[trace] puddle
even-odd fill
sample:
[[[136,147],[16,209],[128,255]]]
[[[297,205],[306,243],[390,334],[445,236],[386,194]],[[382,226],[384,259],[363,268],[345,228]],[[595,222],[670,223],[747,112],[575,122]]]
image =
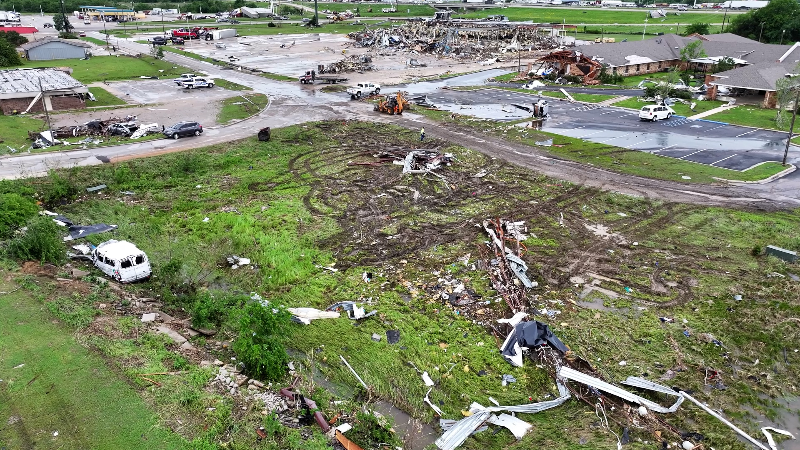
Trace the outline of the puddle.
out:
[[[372,404],[373,410],[387,417],[391,417],[394,423],[394,429],[396,433],[404,443],[404,450],[421,450],[434,443],[440,434],[433,426],[414,419],[407,413],[387,402],[380,400]],[[351,386],[334,382],[325,377],[319,368],[323,363],[317,361],[313,369],[312,377],[315,383],[340,399],[347,400],[353,399],[355,395],[355,389]],[[306,357],[304,353],[293,349],[286,349],[289,356],[296,360],[306,361]]]
[[[779,429],[785,430],[795,435],[796,438],[800,438],[800,397],[790,397],[776,400],[779,406],[778,414],[775,420],[770,420],[765,416],[755,411],[747,405],[742,408],[747,410],[753,421],[759,428],[769,426]],[[800,450],[800,439],[785,439],[777,433],[772,433],[778,444],[779,450]],[[758,435],[753,435],[753,437],[763,442],[767,442],[765,436],[759,431]]]
[[[512,121],[530,118],[530,113],[510,105],[494,104],[482,104],[464,105],[449,103],[438,103],[437,101],[436,105],[439,109],[448,111],[463,115],[467,115],[482,119],[488,119],[498,121]]]

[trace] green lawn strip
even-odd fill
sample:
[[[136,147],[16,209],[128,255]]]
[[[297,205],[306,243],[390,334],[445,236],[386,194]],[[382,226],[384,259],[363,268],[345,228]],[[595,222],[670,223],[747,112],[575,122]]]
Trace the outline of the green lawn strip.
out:
[[[453,122],[494,133],[505,138],[534,146],[538,143],[552,138],[552,146],[544,148],[548,152],[574,161],[602,167],[618,172],[644,177],[691,183],[701,183],[706,184],[718,182],[715,178],[742,181],[756,181],[778,173],[784,169],[781,165],[766,164],[761,168],[752,172],[746,171],[742,172],[704,165],[634,150],[629,150],[609,145],[572,138],[550,133],[517,127],[509,128],[508,124],[501,124],[489,121],[473,121],[463,116],[452,119],[450,113],[418,108],[414,111],[445,123]],[[687,175],[690,179],[683,179]]]
[[[570,93],[574,100],[584,102],[593,103],[597,103],[617,97],[616,95],[598,94],[574,93]],[[565,99],[566,97],[561,91],[542,91],[541,95],[553,98]],[[508,90],[530,94],[534,92],[539,92],[535,89],[501,88],[500,89]]]
[[[45,306],[24,290],[11,294],[5,294],[0,302],[0,380],[0,413],[4,426],[0,428],[0,442],[10,448],[28,448],[51,449],[78,448],[172,449],[186,448],[184,440],[158,424],[158,416],[149,410],[133,389],[105,366],[105,361],[76,342],[71,332],[56,324]],[[15,417],[19,420],[11,425],[10,417]]]
[[[187,50],[170,46],[161,46],[163,51],[178,54],[194,59],[198,60],[212,63],[212,64],[224,66],[225,64],[224,62],[200,55]]]
[[[86,60],[78,59],[43,61],[28,61],[20,67],[40,68],[59,67],[67,66],[73,68],[72,77],[86,84],[100,81],[133,79],[142,76],[152,76],[162,78],[173,78],[190,70],[170,62],[153,58],[149,56],[134,57],[122,56],[96,56]]]
[[[783,126],[779,126],[776,121],[777,109],[766,109],[755,106],[747,105],[740,105],[705,117],[703,119],[753,127],[788,131],[790,125],[791,117],[791,113],[786,113]]]
[[[690,108],[690,106],[682,103],[677,103],[669,107],[671,107],[679,115],[687,117],[713,109],[714,109],[725,104],[727,102],[706,100],[705,101],[691,100],[690,101],[696,104],[693,112]],[[655,103],[651,101],[645,101],[640,97],[633,97],[616,102],[612,105],[640,110],[642,106],[653,104]]]
[[[343,12],[348,10],[354,13],[358,12],[361,17],[412,17],[423,16],[432,18],[436,10],[433,6],[427,5],[390,4],[384,3],[352,4],[348,3],[319,3],[320,19],[321,23],[325,18],[325,14],[321,11],[326,10],[337,12]],[[392,6],[396,6],[397,12],[393,13],[384,13],[381,9],[394,7]],[[305,6],[314,7],[314,2],[301,2],[300,4]],[[313,12],[306,10],[303,14],[307,17],[313,17]]]
[[[236,91],[251,91],[252,88],[233,82],[223,79],[218,78],[214,80],[215,85],[229,90]]]
[[[266,107],[268,103],[268,97],[263,94],[246,94],[244,95],[229,98],[222,100],[222,107],[217,117],[217,122],[221,124],[226,124],[233,120],[246,118],[258,113]]]
[[[266,78],[278,81],[285,81],[294,82],[298,81],[298,77],[292,77],[279,74],[277,74],[269,72],[261,72],[259,75]]]
[[[37,117],[13,115],[0,115],[0,147],[0,154],[8,154],[12,152],[8,147],[12,147],[19,152],[27,151],[32,141],[28,138],[28,131],[42,131],[46,129],[46,125],[44,120]]]
[[[86,107],[116,106],[119,105],[126,105],[127,103],[112,94],[106,90],[100,87],[88,87],[89,90],[96,100],[97,101],[86,100]]]
[[[91,37],[82,37],[79,39],[88,42],[93,43],[99,46],[106,46],[106,42],[103,40]]]
[[[596,8],[592,9],[537,8],[504,7],[498,7],[458,15],[464,18],[484,18],[490,15],[506,15],[510,21],[530,21],[542,23],[563,23],[576,25],[609,24],[643,24],[645,19],[653,20],[649,18],[647,10],[633,11],[622,11],[611,8],[605,9]],[[706,23],[722,23],[724,13],[693,13],[677,15],[670,12],[666,18],[658,19],[658,23],[673,24]]]

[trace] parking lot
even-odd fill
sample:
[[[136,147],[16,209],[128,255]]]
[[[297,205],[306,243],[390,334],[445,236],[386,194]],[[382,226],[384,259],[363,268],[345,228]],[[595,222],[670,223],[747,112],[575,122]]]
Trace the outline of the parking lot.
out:
[[[630,150],[636,150],[732,170],[744,170],[764,161],[782,161],[786,143],[786,133],[730,125],[702,120],[692,121],[678,116],[658,122],[641,122],[638,117],[638,112],[623,108],[575,103],[543,97],[550,102],[550,117],[543,125],[542,130],[562,135],[615,146]],[[460,113],[499,120],[515,120],[529,116],[526,112],[517,108],[513,104],[530,105],[540,99],[538,95],[503,91],[494,88],[468,92],[442,91],[428,95],[431,102]],[[790,147],[789,162],[796,162],[800,155],[795,147]]]
[[[149,79],[95,84],[132,105],[140,105],[114,111],[102,110],[91,110],[79,113],[55,116],[55,124],[61,126],[82,124],[94,119],[105,119],[114,116],[136,115],[141,123],[156,123],[168,126],[183,120],[195,120],[208,127],[217,124],[216,120],[221,100],[239,95],[238,91],[231,91],[218,87],[189,90],[178,87],[171,78],[155,80]]]

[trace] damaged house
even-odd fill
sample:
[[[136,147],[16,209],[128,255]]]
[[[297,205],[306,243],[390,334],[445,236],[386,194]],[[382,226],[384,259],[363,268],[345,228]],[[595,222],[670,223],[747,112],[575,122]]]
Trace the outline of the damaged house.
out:
[[[48,110],[76,109],[85,107],[84,99],[89,92],[87,87],[61,70],[49,69],[22,69],[0,70],[0,108],[4,115],[31,112],[43,112],[43,102]]]
[[[691,67],[701,74],[706,74],[705,83],[711,87],[707,95],[713,99],[722,92],[733,91],[747,103],[758,103],[765,107],[775,107],[775,84],[778,79],[792,72],[800,59],[800,43],[783,45],[765,44],[730,33],[721,34],[681,36],[669,34],[646,40],[578,46],[572,51],[559,51],[553,52],[539,60],[542,64],[535,74],[542,75],[554,70],[558,73],[582,76],[586,81],[595,79],[599,74],[599,70],[593,71],[586,61],[591,61],[605,66],[607,71],[624,76],[641,75],[662,72],[676,66]],[[685,62],[681,58],[681,51],[686,45],[699,40],[702,44],[706,56]],[[734,69],[714,74],[710,74],[721,59],[728,57],[734,61]]]

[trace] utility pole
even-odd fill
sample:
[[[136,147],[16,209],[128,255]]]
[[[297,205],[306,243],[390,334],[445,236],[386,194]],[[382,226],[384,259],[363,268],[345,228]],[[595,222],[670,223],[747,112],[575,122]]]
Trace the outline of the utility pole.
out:
[[[642,40],[646,39],[645,38],[646,31],[646,27],[648,22],[648,20],[646,17],[644,20],[644,28],[642,36]]]
[[[765,23],[766,22],[762,22],[760,28],[760,30],[758,42],[761,43],[761,39],[763,32],[763,27]]]
[[[721,33],[724,33],[725,22],[726,20],[728,9],[726,6],[725,10],[725,14],[724,14],[722,26]]]
[[[61,13],[64,20],[64,32],[69,34],[70,32],[71,34],[71,25],[65,13],[64,4],[63,0],[61,0],[60,3],[61,9]]]
[[[40,89],[40,94],[42,97],[41,101],[42,103],[43,110],[45,114],[48,127],[48,131],[52,130],[52,128],[46,104],[45,96],[45,92],[43,89],[42,84],[41,73],[37,73],[37,76]],[[788,147],[787,150],[788,152]]]
[[[793,106],[793,112],[787,142],[783,159],[782,163],[784,166],[787,164],[787,160],[789,148],[791,144],[791,140],[793,135],[793,130],[797,113],[798,106],[800,101],[800,86],[795,86],[796,94],[795,100]]]
[[[313,24],[314,26],[318,26],[319,25],[318,18],[318,0],[314,0],[314,15]]]

